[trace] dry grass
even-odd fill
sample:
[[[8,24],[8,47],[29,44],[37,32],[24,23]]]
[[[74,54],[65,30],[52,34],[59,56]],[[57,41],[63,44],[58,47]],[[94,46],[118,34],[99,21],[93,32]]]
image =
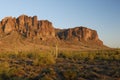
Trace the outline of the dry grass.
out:
[[[59,54],[57,60],[56,58],[53,54],[54,51],[47,51],[41,52],[37,50],[28,52],[8,52],[0,53],[0,80],[111,80],[109,79],[114,80],[120,79],[120,57],[120,50],[116,49],[118,50],[114,50],[88,51],[84,52],[74,51],[59,51]]]
[[[71,58],[76,59],[81,59],[94,60],[96,59],[99,60],[97,59],[102,60],[118,60],[119,62],[120,58],[120,51],[118,50],[97,50],[95,51],[70,51],[72,52],[68,51],[64,51],[60,52],[59,57],[68,58],[69,58],[73,59]]]

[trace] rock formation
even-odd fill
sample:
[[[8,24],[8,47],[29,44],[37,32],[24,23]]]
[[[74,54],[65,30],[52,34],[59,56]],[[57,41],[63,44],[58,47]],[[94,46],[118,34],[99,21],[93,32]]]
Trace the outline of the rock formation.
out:
[[[85,27],[80,26],[82,27],[77,27],[63,30],[59,30],[57,33],[58,37],[62,40],[75,41],[79,41],[84,42],[82,41],[87,42],[91,41],[96,43],[100,45],[103,45],[103,42],[100,40],[99,40],[97,32],[95,30],[89,29]]]
[[[52,23],[46,20],[37,20],[37,16],[29,17],[25,15],[23,15],[19,16],[16,20],[16,18],[8,17],[4,18],[0,23],[0,33],[6,34],[10,34],[12,31],[16,31],[22,35],[23,36],[27,38],[31,38],[35,39],[33,38],[38,38],[42,40],[44,40],[50,38],[54,38],[55,36],[55,31],[52,25]]]
[[[50,40],[53,42],[53,41],[58,40],[59,40],[59,42],[65,41],[74,42],[89,42],[87,43],[91,42],[97,45],[103,45],[102,41],[98,38],[98,35],[96,31],[85,27],[78,27],[66,29],[55,29],[50,21],[46,20],[39,20],[38,21],[37,16],[33,16],[33,17],[25,15],[22,15],[17,18],[7,17],[1,20],[3,21],[0,21],[0,38],[4,37],[5,36],[9,35],[14,32],[16,32],[20,35],[27,39],[32,39],[32,40],[36,39],[41,41]]]

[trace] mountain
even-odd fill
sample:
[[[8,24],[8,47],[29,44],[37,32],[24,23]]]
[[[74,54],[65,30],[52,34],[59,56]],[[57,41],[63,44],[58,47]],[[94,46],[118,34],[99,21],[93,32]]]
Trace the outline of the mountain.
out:
[[[67,29],[60,29],[54,28],[51,22],[47,20],[39,20],[38,21],[37,16],[33,16],[33,17],[25,15],[22,15],[17,18],[10,17],[6,17],[0,21],[0,46],[3,46],[0,49],[1,50],[12,50],[16,49],[21,50],[26,50],[33,49],[33,47],[37,46],[38,49],[49,49],[51,45],[52,46],[59,45],[59,48],[62,49],[71,49],[75,50],[88,49],[97,49],[106,48],[101,40],[100,40],[96,31],[85,27],[80,26],[80,27],[71,28]]]

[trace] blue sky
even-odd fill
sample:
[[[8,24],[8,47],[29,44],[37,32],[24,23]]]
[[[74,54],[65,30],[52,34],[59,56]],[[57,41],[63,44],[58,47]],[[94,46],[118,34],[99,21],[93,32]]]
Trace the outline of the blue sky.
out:
[[[120,35],[119,37],[120,31],[120,0],[0,0],[0,20],[5,17],[8,16],[18,17],[19,15],[24,14],[31,16],[37,15],[39,20],[44,19],[46,19],[52,22],[55,28],[66,28],[79,26],[83,26],[97,30],[99,36],[102,41],[103,39],[104,44],[111,47],[120,47]]]

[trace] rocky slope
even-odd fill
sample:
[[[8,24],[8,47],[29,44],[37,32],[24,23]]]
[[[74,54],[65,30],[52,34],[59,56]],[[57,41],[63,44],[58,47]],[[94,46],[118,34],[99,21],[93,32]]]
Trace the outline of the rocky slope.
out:
[[[67,42],[72,45],[73,43],[77,43],[78,44],[74,46],[82,46],[84,44],[90,47],[91,43],[92,45],[96,45],[95,48],[97,45],[97,48],[103,46],[104,46],[102,41],[100,40],[96,31],[85,27],[78,27],[66,29],[55,29],[50,21],[46,20],[39,20],[38,21],[37,16],[33,16],[33,17],[25,15],[22,15],[17,18],[9,17],[4,18],[1,22],[0,20],[0,45],[3,44],[5,44],[4,41],[7,40],[7,43],[9,43],[9,38],[7,38],[5,37],[10,37],[12,41],[14,37],[15,36],[9,36],[15,33],[20,36],[25,39],[26,39],[30,40],[28,39],[35,41],[36,39],[38,43],[44,41],[42,42],[47,43],[47,41],[50,41],[50,43],[55,42],[59,42],[62,47],[63,43],[64,43],[65,46]],[[18,38],[17,35],[16,38]],[[18,44],[17,47],[19,46]],[[27,43],[26,41],[25,43]],[[8,46],[10,45],[8,45],[6,44]]]

